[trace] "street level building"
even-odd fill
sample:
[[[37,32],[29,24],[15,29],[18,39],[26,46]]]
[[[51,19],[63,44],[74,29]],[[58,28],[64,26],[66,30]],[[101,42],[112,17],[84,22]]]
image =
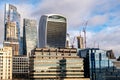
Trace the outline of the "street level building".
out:
[[[49,48],[36,48],[30,57],[30,79],[35,80],[33,79],[38,80],[89,80],[89,78],[84,78],[84,73],[83,62],[83,58],[79,58],[77,55],[77,50],[75,49],[65,49]]]
[[[67,23],[66,18],[60,15],[56,14],[45,14],[47,15],[42,15],[40,19],[38,30],[38,41],[39,39],[38,43],[38,47],[41,48],[46,48],[44,47],[51,48],[49,47],[58,48],[65,48],[66,46],[66,37]]]
[[[12,80],[12,48],[10,47],[4,47],[0,49],[0,80]]]

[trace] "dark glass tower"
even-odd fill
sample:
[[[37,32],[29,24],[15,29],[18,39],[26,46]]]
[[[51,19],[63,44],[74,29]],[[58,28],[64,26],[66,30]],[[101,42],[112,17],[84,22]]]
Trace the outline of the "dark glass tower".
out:
[[[38,45],[40,48],[47,47],[62,48],[65,48],[66,42],[66,31],[67,27],[66,24],[67,26],[66,22],[66,18],[60,15],[54,14],[49,14],[41,16],[41,19],[40,19],[38,32],[39,42],[38,41],[39,45]]]
[[[37,43],[37,27],[36,20],[24,19],[23,33],[23,49],[24,53],[23,51],[24,55],[32,52],[30,51],[33,50],[35,47],[36,49]]]

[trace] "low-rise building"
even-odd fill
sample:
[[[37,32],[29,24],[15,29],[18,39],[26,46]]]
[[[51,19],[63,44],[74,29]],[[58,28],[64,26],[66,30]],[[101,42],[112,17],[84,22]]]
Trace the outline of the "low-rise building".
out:
[[[68,80],[72,79],[73,80],[83,80],[85,79],[84,76],[83,59],[84,58],[79,58],[79,56],[77,56],[77,49],[63,49],[49,48],[51,49],[45,48],[36,48],[30,57],[30,79],[41,80]],[[85,78],[88,80],[90,79]]]
[[[4,47],[0,49],[0,80],[12,80],[12,47]]]
[[[79,50],[79,56],[83,58],[84,58],[84,63],[85,77],[90,77],[90,80],[120,80],[120,73],[119,75],[120,70],[120,66],[118,65],[120,62],[116,62],[116,59],[112,50],[102,50],[98,48],[89,48],[85,49]]]
[[[20,56],[13,56],[13,72],[12,70],[13,74],[13,79],[21,79],[19,80],[24,79],[29,79],[29,58],[26,56],[18,55]]]

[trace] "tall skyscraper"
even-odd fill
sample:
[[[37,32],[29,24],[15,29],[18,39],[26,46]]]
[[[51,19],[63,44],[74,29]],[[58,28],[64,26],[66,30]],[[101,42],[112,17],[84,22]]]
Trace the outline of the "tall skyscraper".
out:
[[[17,8],[14,6],[10,4],[6,4],[5,6],[5,10],[4,23],[5,30],[4,33],[4,46],[8,46],[12,47],[13,51],[13,55],[19,55],[20,53],[20,15],[17,11]]]
[[[65,48],[66,42],[66,33],[67,27],[66,18],[60,15],[54,14],[45,14],[47,15],[42,15],[39,23],[38,34],[39,41],[38,42],[38,47],[42,48],[44,47],[48,47],[61,48]]]
[[[20,40],[20,15],[17,11],[17,8],[14,6],[10,4],[6,4],[5,7],[5,14],[4,18],[5,30],[4,37],[4,41],[16,41],[16,42]]]
[[[23,53],[24,55],[30,53],[32,49],[33,51],[34,47],[35,49],[37,45],[37,25],[35,20],[25,19],[24,20],[23,33],[23,50],[24,52]]]

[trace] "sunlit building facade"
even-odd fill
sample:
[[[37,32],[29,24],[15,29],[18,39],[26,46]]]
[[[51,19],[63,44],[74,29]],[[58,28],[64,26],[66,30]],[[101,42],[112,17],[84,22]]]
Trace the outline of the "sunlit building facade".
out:
[[[37,47],[37,25],[36,20],[24,19],[23,25],[24,23],[23,28],[23,49],[24,53],[23,51],[24,55],[28,54],[27,55],[32,52],[30,51]]]
[[[45,14],[47,15],[42,15],[40,19],[38,31],[38,41],[39,39],[38,43],[38,47],[41,48],[47,47],[50,48],[48,47],[59,48],[65,48],[66,44],[66,37],[67,23],[66,18],[60,15],[54,14]]]
[[[83,62],[83,58],[79,58],[79,56],[77,56],[77,50],[75,49],[64,49],[48,48],[36,48],[30,57],[30,79],[41,80],[89,80],[89,78],[84,78],[84,73]]]
[[[0,80],[12,80],[12,48],[10,47],[4,47],[0,49]]]
[[[12,47],[12,48],[13,52],[12,50],[12,55],[19,55],[19,42],[10,42],[4,41],[3,46],[6,47]]]

